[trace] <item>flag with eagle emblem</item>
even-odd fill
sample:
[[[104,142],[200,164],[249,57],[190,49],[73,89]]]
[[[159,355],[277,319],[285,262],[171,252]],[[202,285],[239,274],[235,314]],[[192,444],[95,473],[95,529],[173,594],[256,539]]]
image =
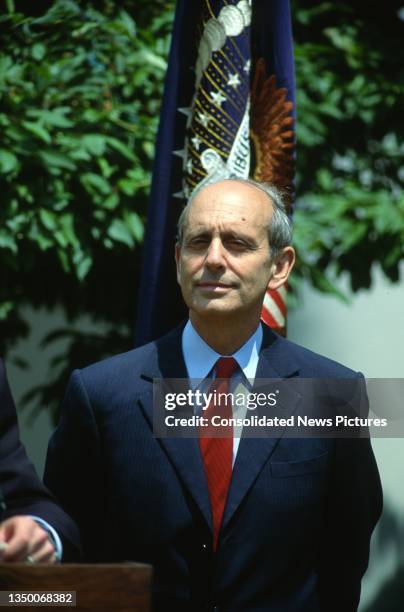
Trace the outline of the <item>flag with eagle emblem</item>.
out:
[[[187,315],[175,280],[174,249],[176,223],[182,209],[194,189],[219,179],[237,176],[244,178],[249,177],[274,184],[285,194],[289,211],[292,212],[294,167],[294,91],[294,66],[290,8],[287,0],[177,0],[176,13],[157,140],[150,203],[148,212],[135,344],[140,345],[164,334]],[[262,314],[262,321],[284,334],[286,322],[286,289],[266,293]]]

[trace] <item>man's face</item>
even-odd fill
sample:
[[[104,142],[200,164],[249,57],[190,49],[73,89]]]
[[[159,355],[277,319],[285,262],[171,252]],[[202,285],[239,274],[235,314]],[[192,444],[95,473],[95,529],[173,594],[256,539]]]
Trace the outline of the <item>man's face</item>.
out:
[[[176,248],[177,278],[182,290],[183,297],[190,311],[191,321],[193,316],[210,318],[234,315],[246,315],[247,319],[256,318],[258,322],[265,293],[276,265],[271,262],[267,228],[272,215],[272,204],[266,194],[256,187],[236,181],[225,181],[205,188],[193,200],[184,230],[183,243]]]

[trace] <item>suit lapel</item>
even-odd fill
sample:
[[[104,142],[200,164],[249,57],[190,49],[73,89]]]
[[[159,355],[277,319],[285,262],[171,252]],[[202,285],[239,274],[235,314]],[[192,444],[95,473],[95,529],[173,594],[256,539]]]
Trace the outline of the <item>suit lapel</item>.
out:
[[[191,495],[203,515],[208,526],[212,529],[212,518],[206,478],[199,448],[198,438],[160,437],[158,441],[162,446],[179,477]],[[182,352],[181,343],[183,325],[166,336],[162,338],[155,343],[156,350],[152,352],[143,369],[142,379],[150,381],[150,389],[139,398],[140,407],[153,430],[153,379],[170,379],[187,378],[187,372]]]
[[[275,450],[283,431],[275,434],[260,427],[259,432],[260,437],[248,437],[244,428],[238,450],[224,516],[222,528],[226,527],[242,501],[258,476],[264,465]],[[263,326],[264,335],[257,370],[253,392],[258,392],[268,387],[263,383],[263,379],[281,379],[288,378],[298,375],[299,366],[292,357],[288,344],[284,339],[274,334],[267,326]],[[279,380],[279,385],[275,385],[279,392],[279,402],[282,417],[287,418],[294,413],[300,400],[300,396],[295,389]],[[263,408],[256,410],[257,416],[269,416],[267,411]]]
[[[282,434],[277,437],[266,435],[264,430],[262,437],[241,437],[223,520],[223,529],[227,525],[276,447]],[[184,485],[190,493],[205,519],[208,526],[212,531],[212,518],[207,483],[197,438],[162,437],[157,439],[162,446]],[[144,366],[142,378],[150,382],[150,389],[139,398],[140,407],[153,430],[153,379],[188,378],[181,347],[183,325],[156,342],[155,347]],[[273,379],[288,378],[298,375],[299,366],[295,361],[286,341],[272,332],[267,326],[263,326],[264,336],[257,369],[256,380],[253,391],[258,391],[261,379]],[[285,385],[281,392],[282,415],[286,418],[294,412],[300,398],[299,394]],[[262,411],[258,416],[266,414]]]

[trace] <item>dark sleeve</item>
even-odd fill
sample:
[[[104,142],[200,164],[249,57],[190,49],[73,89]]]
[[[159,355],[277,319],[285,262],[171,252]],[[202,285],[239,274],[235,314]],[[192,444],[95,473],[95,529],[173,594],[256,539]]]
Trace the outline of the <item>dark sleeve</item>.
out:
[[[336,439],[329,483],[327,506],[319,570],[319,589],[322,612],[356,612],[360,601],[361,580],[368,566],[370,541],[371,535],[382,511],[382,490],[378,470],[369,437],[352,437]],[[362,397],[360,401],[359,412],[362,417],[367,415],[367,400],[364,382],[362,378]]]
[[[18,515],[33,514],[46,521],[59,533],[63,546],[63,561],[73,560],[79,558],[80,544],[78,529],[71,519],[55,501],[51,494],[42,483],[28,457],[19,437],[18,425],[16,411],[7,380],[3,362],[0,359],[0,487],[7,508],[1,517],[3,519]]]
[[[49,443],[44,479],[45,483],[75,521],[79,528],[85,561],[101,561],[100,551],[104,538],[102,521],[104,501],[103,473],[100,458],[100,449],[98,429],[90,403],[82,379],[80,371],[74,371],[71,377],[62,404],[59,424]]]

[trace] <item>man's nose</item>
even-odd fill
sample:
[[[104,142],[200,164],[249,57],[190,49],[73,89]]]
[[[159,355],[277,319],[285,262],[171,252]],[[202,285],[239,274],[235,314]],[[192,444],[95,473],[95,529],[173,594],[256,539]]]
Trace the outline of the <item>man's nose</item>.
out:
[[[209,246],[206,254],[205,263],[206,266],[215,269],[219,269],[225,266],[225,250],[220,238],[213,238]]]

